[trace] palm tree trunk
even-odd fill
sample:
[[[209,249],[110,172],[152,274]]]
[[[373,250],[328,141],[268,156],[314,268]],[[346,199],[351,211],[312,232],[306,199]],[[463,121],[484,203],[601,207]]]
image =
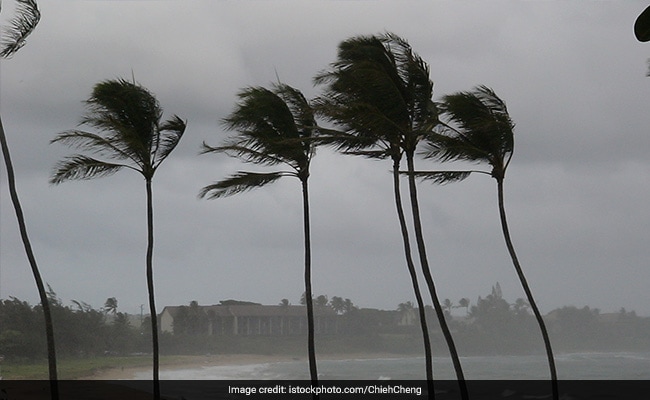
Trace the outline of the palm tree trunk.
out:
[[[301,178],[303,199],[304,242],[305,252],[305,268],[304,272],[305,288],[305,298],[307,311],[308,331],[308,353],[310,376],[312,385],[318,386],[318,377],[315,352],[315,334],[314,321],[313,298],[311,279],[311,254],[309,212],[309,203],[307,178]]]
[[[425,307],[419,286],[417,275],[411,253],[409,236],[400,193],[400,172],[399,174],[400,161],[395,158],[393,166],[393,181],[395,201],[403,242],[405,255],[407,264],[418,306],[419,312],[420,324],[422,332],[425,354],[425,366],[429,397],[430,399],[434,399],[433,373],[432,352],[428,328],[427,325]]]
[[[52,400],[58,400],[59,396],[55,345],[52,318],[46,291],[37,264],[27,232],[26,223],[16,188],[14,171],[7,140],[5,134],[1,118],[0,119],[0,141],[7,171],[8,182],[10,195],[18,223],[21,238],[36,284],[44,314],[46,337],[47,342],[49,375],[51,396]]]
[[[157,316],[155,304],[153,270],[153,250],[154,242],[153,219],[153,199],[151,178],[146,178],[147,208],[147,233],[148,235],[146,261],[146,272],[151,324],[151,328],[153,349],[153,378],[154,400],[160,400],[159,366],[159,344],[158,339]]]
[[[558,400],[559,398],[557,375],[554,358],[549,336],[541,314],[534,299],[514,249],[511,239],[507,222],[504,204],[504,198],[503,179],[497,179],[498,197],[498,202],[501,224],[503,233],[507,248],[520,281],[539,326],[544,342],[549,365],[552,384],[552,392],[554,400]]]
[[[436,314],[439,321],[442,332],[447,344],[458,381],[461,397],[464,400],[468,400],[469,396],[462,368],[457,350],[452,336],[446,321],[444,313],[437,295],[433,278],[429,267],[421,224],[416,184],[413,152],[406,152],[410,197],[416,238],[420,261],[423,273],[428,286]]]

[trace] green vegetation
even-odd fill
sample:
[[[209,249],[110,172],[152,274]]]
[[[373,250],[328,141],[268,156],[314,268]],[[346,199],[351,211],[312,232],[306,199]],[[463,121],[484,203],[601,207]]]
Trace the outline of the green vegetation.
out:
[[[93,309],[83,302],[75,301],[67,307],[50,291],[55,325],[59,326],[57,340],[60,375],[65,379],[72,379],[96,370],[115,367],[148,366],[151,339],[147,327],[149,319],[130,316],[111,309],[117,302],[109,302],[110,309]],[[519,354],[538,354],[544,351],[536,335],[536,322],[527,302],[521,298],[511,302],[504,298],[497,282],[489,294],[472,302],[460,299],[457,304],[449,300],[446,316],[462,355]],[[358,309],[347,298],[349,306],[338,314],[339,329],[337,334],[315,335],[316,354],[373,354],[422,355],[423,345],[419,333],[418,312],[408,302],[402,303],[394,310]],[[620,310],[611,314],[587,307],[566,306],[555,310],[545,316],[555,347],[562,352],[599,351],[650,351],[650,317],[638,317],[633,311]],[[4,379],[42,377],[45,370],[45,340],[42,334],[41,308],[14,298],[0,301],[0,347],[4,360],[0,365]],[[173,334],[164,332],[160,334],[161,359],[163,364],[178,363],[186,356],[213,354],[252,354],[306,357],[305,335],[285,336],[208,336],[206,331],[181,329],[183,333]],[[438,324],[431,324],[430,339],[435,355],[446,354],[447,348]],[[430,318],[435,318],[433,307],[425,306],[425,314]],[[327,305],[333,308],[341,299],[334,295]]]

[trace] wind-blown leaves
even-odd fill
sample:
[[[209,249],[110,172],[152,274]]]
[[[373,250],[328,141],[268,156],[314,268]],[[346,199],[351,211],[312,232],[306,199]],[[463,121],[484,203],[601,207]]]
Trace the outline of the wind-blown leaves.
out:
[[[49,143],[60,143],[83,150],[117,159],[130,159],[137,162],[132,150],[124,145],[121,141],[111,140],[112,138],[106,138],[99,135],[88,132],[77,130],[71,130],[60,133]]]
[[[342,130],[356,138],[344,138],[338,142],[332,142],[341,151],[356,151],[373,147],[392,149],[387,155],[396,156],[405,147],[412,151],[421,137],[437,124],[437,113],[432,101],[433,85],[429,78],[429,67],[412,49],[407,41],[394,34],[388,33],[382,35],[353,37],[340,44],[337,59],[330,69],[319,73],[314,79],[315,83],[325,85],[323,94],[313,102],[319,115],[340,126]]]
[[[318,129],[311,106],[300,91],[285,84],[277,84],[271,89],[260,87],[247,87],[238,94],[239,100],[234,111],[222,121],[227,130],[237,130],[238,134],[228,139],[220,146],[211,146],[203,142],[200,154],[213,153],[223,153],[251,164],[272,166],[284,164],[292,168],[291,172],[287,171],[268,173],[240,172],[228,178],[203,188],[198,196],[211,199],[228,196],[266,185],[284,176],[293,176],[305,179],[309,173],[309,164],[317,142],[315,133]]]
[[[237,142],[233,141],[232,143],[221,146],[213,147],[208,145],[204,142],[202,145],[200,154],[213,153],[224,153],[231,157],[241,159],[245,162],[255,164],[267,165],[270,166],[280,164],[285,162],[283,159],[246,146],[247,142]]]
[[[441,161],[460,160],[476,162],[487,162],[502,175],[512,155],[514,148],[514,124],[510,118],[505,102],[499,98],[493,90],[485,86],[478,86],[471,91],[452,94],[443,97],[443,101],[437,104],[440,114],[447,122],[441,124],[443,130],[442,134],[430,133],[428,137],[428,146],[424,154],[429,158],[435,158]]]
[[[413,173],[415,177],[425,181],[429,181],[435,184],[445,184],[457,182],[461,181],[465,179],[470,176],[474,172],[481,172],[479,171],[418,171]]]
[[[243,172],[241,171],[223,180],[207,186],[202,189],[199,194],[200,198],[206,197],[209,199],[213,199],[230,196],[267,185],[276,181],[282,177],[288,175],[288,173],[280,172],[265,173]]]
[[[176,148],[186,129],[186,122],[176,115],[174,115],[171,119],[162,124],[159,128],[160,136],[162,136],[159,140],[157,151],[156,164],[158,165]]]
[[[41,14],[35,1],[31,0],[16,0],[16,16],[12,18],[6,27],[2,30],[2,39],[0,43],[0,57],[4,58],[8,58],[15,54],[18,50],[24,46],[26,39],[34,30],[40,20]]]
[[[151,179],[156,169],[177,146],[186,128],[186,122],[176,115],[164,123],[160,122],[163,112],[156,98],[146,88],[122,79],[102,81],[95,86],[89,99],[85,102],[87,110],[80,123],[97,129],[98,133],[93,133],[81,130],[70,130],[58,134],[51,142],[64,144],[99,155],[110,160],[119,160],[120,164],[79,155],[73,155],[55,167],[51,183],[57,184],[69,179],[86,179],[109,175],[115,171],[117,164],[138,171],[147,179]],[[104,168],[99,167],[100,162],[106,164]]]
[[[58,163],[55,168],[56,171],[50,179],[50,184],[58,184],[68,180],[86,180],[98,177],[112,175],[126,165],[108,163],[89,157],[81,155],[75,155],[66,158]]]

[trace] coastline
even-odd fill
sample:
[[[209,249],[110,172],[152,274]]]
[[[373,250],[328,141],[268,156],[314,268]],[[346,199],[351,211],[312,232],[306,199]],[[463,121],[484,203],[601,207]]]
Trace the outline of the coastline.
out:
[[[161,372],[175,371],[220,366],[240,366],[302,361],[307,362],[307,356],[280,355],[282,354],[268,355],[246,354],[223,354],[219,355],[191,356],[186,356],[181,359],[171,363],[161,362],[160,367]],[[132,380],[137,375],[151,371],[151,367],[117,367],[96,371],[89,376],[80,377],[79,380]],[[348,353],[346,354],[325,354],[316,358],[319,360],[349,360],[372,359],[393,359],[402,358],[405,356],[392,353],[387,354],[381,353],[373,353],[369,354],[363,353]]]

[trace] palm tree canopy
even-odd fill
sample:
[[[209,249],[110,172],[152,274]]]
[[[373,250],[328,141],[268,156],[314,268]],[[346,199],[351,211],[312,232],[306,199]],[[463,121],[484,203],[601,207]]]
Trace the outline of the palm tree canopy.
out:
[[[150,180],[156,169],[178,144],[186,128],[186,122],[175,115],[165,122],[161,122],[163,112],[156,98],[145,88],[137,84],[120,79],[101,82],[94,87],[92,94],[86,102],[87,111],[79,125],[86,125],[95,129],[97,134],[81,130],[71,130],[60,133],[51,142],[58,142],[96,154],[98,157],[111,159],[111,162],[79,154],[67,157],[57,165],[50,182],[56,184],[72,179],[89,179],[112,174],[124,167],[136,170]]]
[[[40,20],[41,14],[35,1],[31,0],[16,0],[17,4],[16,9],[16,15],[7,25],[3,30],[2,35],[2,39],[0,42],[0,57],[4,58],[8,58],[15,54],[18,50],[24,46],[27,37],[34,31],[36,26]]]
[[[514,124],[509,115],[505,102],[498,97],[493,90],[485,86],[480,86],[470,91],[444,96],[442,101],[437,105],[442,121],[442,133],[432,133],[428,135],[428,143],[424,155],[428,158],[432,158],[442,161],[456,161],[485,162],[492,166],[492,176],[498,179],[503,179],[508,164],[514,149]],[[439,184],[435,175],[442,176],[446,174],[453,180],[460,180],[477,171],[438,171],[430,173],[418,173],[420,177],[432,179]]]
[[[314,78],[316,83],[326,85],[324,93],[316,102],[317,112],[341,127],[347,132],[353,134],[356,140],[344,140],[338,143],[340,150],[354,151],[374,146],[378,146],[385,151],[384,156],[390,156],[399,148],[414,149],[419,137],[433,128],[437,122],[434,105],[432,101],[433,85],[429,78],[429,67],[412,49],[407,41],[393,34],[387,33],[383,35],[353,37],[339,44],[337,61],[332,64],[330,70],[322,72]],[[380,151],[359,154],[371,157],[381,157]]]
[[[223,146],[213,147],[203,143],[202,153],[223,153],[239,158],[248,163],[271,166],[282,164],[289,166],[291,170],[266,173],[241,171],[223,180],[205,187],[199,192],[200,197],[216,198],[228,196],[269,184],[284,176],[294,176],[304,180],[309,176],[309,165],[314,152],[315,144],[314,140],[317,126],[311,105],[300,91],[285,84],[275,84],[271,90],[261,87],[250,87],[243,90],[238,94],[239,100],[233,112],[222,121],[227,130],[236,130],[238,134],[228,139]]]

